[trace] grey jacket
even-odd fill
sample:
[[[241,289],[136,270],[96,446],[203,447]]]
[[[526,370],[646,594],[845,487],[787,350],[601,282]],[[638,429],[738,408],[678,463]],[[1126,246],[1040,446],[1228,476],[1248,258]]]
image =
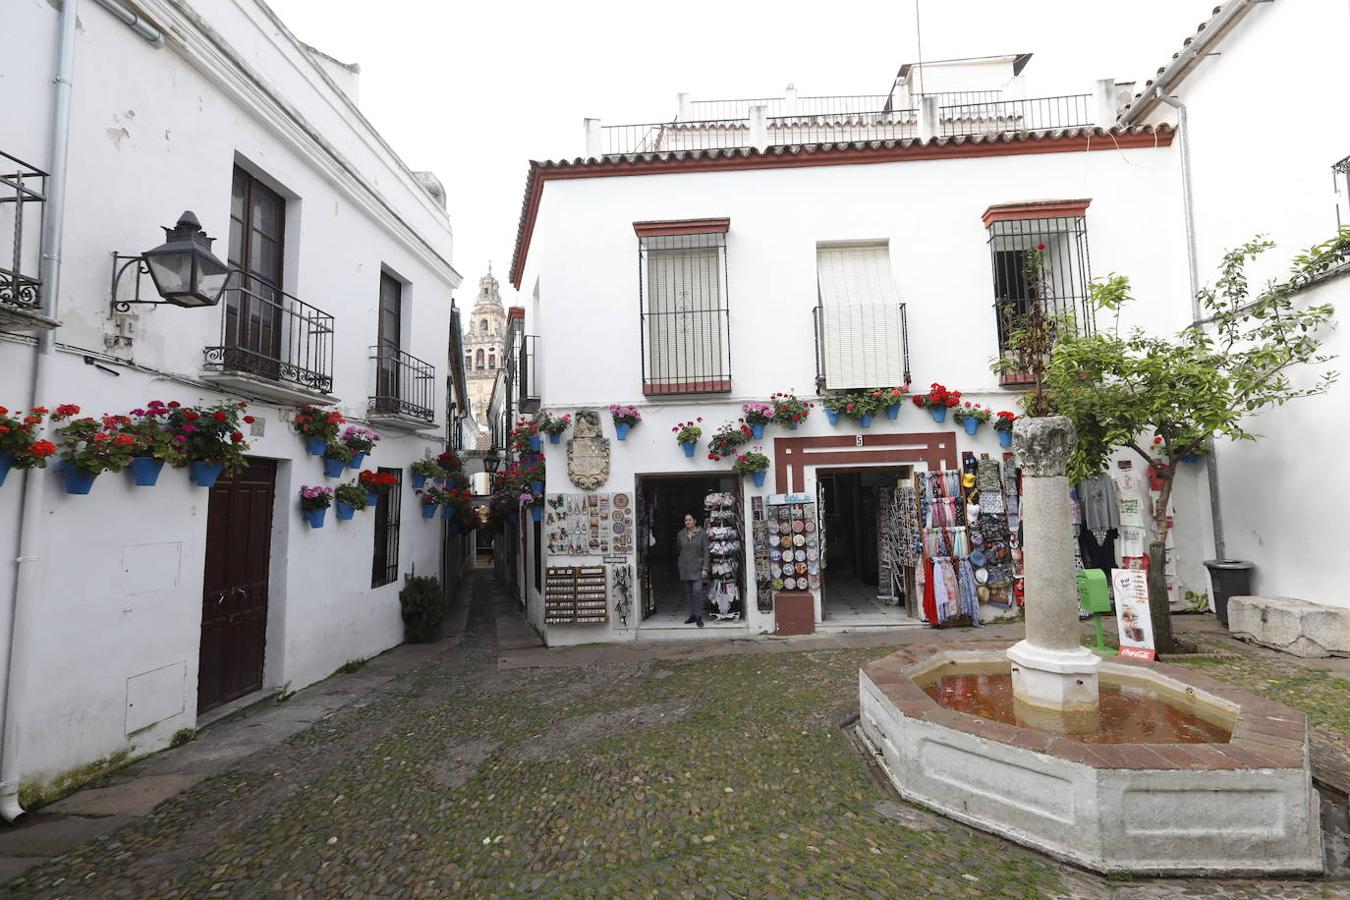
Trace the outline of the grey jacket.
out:
[[[677,565],[679,578],[684,581],[699,580],[702,576],[702,572],[710,568],[709,546],[706,532],[702,527],[697,527],[691,537],[686,528],[682,527],[677,532]]]

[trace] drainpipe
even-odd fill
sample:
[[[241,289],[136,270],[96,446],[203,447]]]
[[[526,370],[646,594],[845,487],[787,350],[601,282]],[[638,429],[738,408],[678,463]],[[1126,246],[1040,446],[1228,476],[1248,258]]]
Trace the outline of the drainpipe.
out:
[[[19,759],[21,704],[26,686],[33,614],[41,589],[41,553],[44,497],[46,480],[36,470],[25,473],[20,517],[16,580],[12,602],[3,716],[3,735],[0,739],[0,816],[11,823],[25,813],[18,800],[20,773]],[[54,95],[47,207],[44,223],[40,269],[43,315],[57,320],[70,122],[70,114],[78,0],[64,0],[61,10]],[[54,349],[54,335],[49,329],[37,337],[29,407],[38,406],[45,395]]]
[[[1203,317],[1198,294],[1199,284],[1189,149],[1189,129],[1186,105],[1174,96],[1167,94],[1160,86],[1153,89],[1156,99],[1177,109],[1187,256],[1192,312],[1192,328],[1200,328]],[[1226,559],[1216,454],[1211,439],[1206,455],[1206,469],[1210,500],[1215,559]]]
[[[98,4],[118,18],[126,25],[156,48],[163,47],[164,41],[161,31],[135,11],[127,7],[117,0],[95,0]]]

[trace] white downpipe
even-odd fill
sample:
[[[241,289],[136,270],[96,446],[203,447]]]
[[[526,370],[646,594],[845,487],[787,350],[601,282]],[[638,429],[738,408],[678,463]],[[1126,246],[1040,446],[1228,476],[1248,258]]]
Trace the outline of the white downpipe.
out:
[[[129,8],[117,0],[95,0],[98,4],[118,18],[131,29],[155,47],[162,47],[164,42],[163,36],[159,28],[152,24],[135,11]]]
[[[1203,316],[1199,296],[1199,278],[1189,151],[1189,125],[1186,105],[1174,96],[1167,94],[1160,86],[1154,88],[1155,98],[1177,110],[1186,244],[1192,313],[1192,328],[1200,328]],[[1217,461],[1213,441],[1210,441],[1205,456],[1211,511],[1211,522],[1215,559],[1226,559]]]
[[[32,469],[25,473],[20,519],[16,579],[11,609],[3,715],[3,735],[0,739],[0,814],[10,823],[26,813],[18,800],[21,773],[19,755],[21,736],[20,723],[28,673],[33,612],[41,587],[43,509],[46,479]],[[47,203],[40,264],[43,314],[52,319],[58,318],[72,88],[77,17],[77,0],[64,0],[61,10],[54,95]],[[54,350],[54,336],[49,329],[38,335],[29,407],[38,406],[45,394]]]

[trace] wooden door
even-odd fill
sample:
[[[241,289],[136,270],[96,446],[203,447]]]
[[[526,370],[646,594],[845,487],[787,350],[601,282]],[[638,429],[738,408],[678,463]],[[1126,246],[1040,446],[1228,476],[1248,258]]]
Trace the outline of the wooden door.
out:
[[[379,312],[377,326],[378,360],[377,379],[377,410],[388,412],[398,412],[403,391],[400,376],[401,329],[402,325],[401,294],[402,283],[383,271],[380,278],[379,299]]]
[[[199,664],[198,713],[261,689],[267,619],[271,521],[276,466],[273,460],[250,459],[248,467],[234,476],[223,475],[211,489],[209,500]]]
[[[239,272],[234,277],[235,289],[226,293],[225,345],[232,353],[233,363],[267,377],[278,377],[281,356],[282,318],[285,301],[282,295],[285,216],[285,199],[236,166],[233,176],[228,264]]]

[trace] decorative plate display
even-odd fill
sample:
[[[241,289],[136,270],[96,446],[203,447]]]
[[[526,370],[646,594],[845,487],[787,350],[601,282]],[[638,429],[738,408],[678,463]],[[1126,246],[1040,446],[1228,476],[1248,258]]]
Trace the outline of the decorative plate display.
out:
[[[794,557],[796,561],[800,562],[804,562],[807,558],[807,552],[799,549],[794,552]]]
[[[802,533],[805,529],[805,525],[804,521],[798,520],[792,523],[792,531],[795,533]]]
[[[804,536],[800,534],[790,537],[791,544],[800,547],[805,546],[806,540]]]
[[[802,576],[807,574],[807,565],[804,563],[798,563],[794,566],[797,576]]]
[[[614,495],[613,502],[614,506],[620,509],[623,509],[627,507],[629,503],[629,499],[627,495],[622,493]]]
[[[621,522],[614,522],[611,527],[614,534],[623,534],[625,530],[625,525]]]
[[[807,533],[814,532],[816,529],[816,523],[812,520],[808,520],[804,522],[804,528]]]
[[[808,547],[816,547],[818,542],[816,535],[812,534],[813,535],[807,535],[807,539],[806,543]]]
[[[812,589],[818,589],[820,586],[820,579],[819,575],[810,575],[809,578],[809,584]]]
[[[776,561],[781,560],[781,551],[775,548],[770,551],[770,556],[771,560]]]
[[[817,576],[819,572],[819,568],[818,563],[812,562],[808,564],[807,568],[809,575],[813,576]]]
[[[796,590],[797,588],[796,578],[788,577],[783,580],[784,589],[789,590]]]
[[[784,581],[781,579],[774,579],[772,583],[773,590],[782,590],[784,587]]]
[[[772,521],[768,523],[768,533],[775,535],[779,534],[780,530],[778,523],[776,521]]]
[[[790,536],[783,536],[780,542],[782,547],[786,549],[790,549],[793,545],[793,538]]]
[[[818,560],[818,550],[813,547],[806,551],[807,559],[813,562]]]
[[[777,578],[781,576],[782,572],[781,566],[775,563],[770,566],[770,573],[771,577]]]

